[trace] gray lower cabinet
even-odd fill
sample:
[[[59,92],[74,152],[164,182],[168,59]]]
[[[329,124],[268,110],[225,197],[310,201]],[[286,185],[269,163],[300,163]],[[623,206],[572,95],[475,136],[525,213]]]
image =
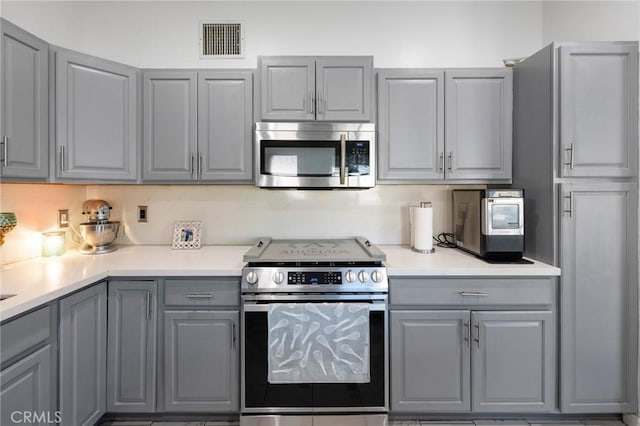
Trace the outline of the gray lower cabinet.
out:
[[[637,175],[638,138],[638,44],[634,43],[583,43],[562,45],[558,46],[559,64],[559,105],[561,113],[559,117],[559,156],[562,162],[558,165],[561,177],[582,177],[605,176],[630,177]]]
[[[4,181],[8,178],[45,180],[48,176],[49,140],[48,63],[49,45],[44,41],[3,19],[0,19],[1,52],[0,67],[2,76],[0,96],[2,100],[0,123],[0,175]]]
[[[107,306],[107,286],[104,282],[60,300],[59,351],[59,407],[65,425],[94,425],[106,411]]]
[[[55,399],[52,393],[52,349],[51,345],[47,345],[0,372],[0,404],[2,408],[0,416],[0,423],[6,425],[23,423],[41,425],[57,422],[55,420],[64,420],[55,410]]]
[[[107,387],[107,411],[115,413],[130,412],[154,412],[156,400],[157,305],[158,306],[156,281],[109,281],[108,286]]]
[[[441,182],[509,182],[512,176],[512,135],[512,75],[510,70],[489,68],[448,70],[432,69],[378,69],[378,112],[379,134],[378,179],[382,182],[394,183]]]
[[[44,425],[52,423],[65,423],[56,409],[57,405],[57,370],[54,365],[57,358],[57,340],[56,333],[57,305],[51,304],[37,309],[20,317],[3,323],[0,327],[0,360],[2,367],[0,374],[0,425],[29,424]]]
[[[239,315],[237,311],[165,311],[164,316],[164,410],[168,412],[233,412],[238,410],[239,375],[238,364],[238,321]]]
[[[468,333],[470,312],[466,310],[412,310],[406,311],[392,310],[390,314],[391,351],[391,412],[442,412],[469,411],[471,407],[470,380],[470,348]]]
[[[264,56],[258,58],[258,67],[260,74],[260,115],[262,120],[299,121],[371,121],[371,98],[373,91],[372,78],[373,58],[368,56],[364,57],[346,57]]]
[[[638,217],[637,213],[638,187],[636,183],[585,183],[561,185],[562,207],[563,213],[561,219],[562,314],[561,345],[561,407],[563,412],[635,412],[637,405],[638,334],[638,291],[637,280],[638,250],[637,245]]]
[[[138,114],[138,70],[132,67],[64,49],[58,48],[55,51],[55,90],[56,124],[55,128],[56,178],[60,180],[80,180],[133,181],[137,179],[138,128],[137,124]]]
[[[395,412],[455,412],[460,411],[487,412],[551,412],[555,405],[555,359],[554,352],[555,324],[552,311],[491,311],[481,312],[465,310],[391,310],[391,410]]]
[[[252,176],[253,71],[249,70],[224,70],[202,71],[168,70],[145,70],[143,74],[143,130],[144,134],[143,163],[143,181],[148,182],[251,182]]]

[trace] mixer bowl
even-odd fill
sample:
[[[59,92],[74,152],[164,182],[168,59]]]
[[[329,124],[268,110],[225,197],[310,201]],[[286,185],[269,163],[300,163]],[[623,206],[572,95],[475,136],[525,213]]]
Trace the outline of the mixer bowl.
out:
[[[95,223],[89,222],[80,224],[81,235],[88,247],[83,248],[83,252],[90,253],[104,253],[116,250],[116,247],[112,246],[112,244],[116,239],[120,226],[120,222],[114,221],[110,222]]]

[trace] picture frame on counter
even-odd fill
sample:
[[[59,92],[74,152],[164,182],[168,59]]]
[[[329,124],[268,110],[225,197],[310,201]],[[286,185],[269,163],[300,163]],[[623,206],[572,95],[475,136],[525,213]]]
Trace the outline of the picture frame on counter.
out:
[[[202,221],[176,221],[174,224],[172,249],[200,249],[201,245],[202,225]]]

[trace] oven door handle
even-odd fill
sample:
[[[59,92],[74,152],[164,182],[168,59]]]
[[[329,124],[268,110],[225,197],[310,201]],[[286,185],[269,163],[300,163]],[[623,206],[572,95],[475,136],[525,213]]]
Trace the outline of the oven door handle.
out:
[[[278,302],[263,303],[249,302],[243,302],[243,310],[246,312],[268,312],[271,305]],[[375,302],[370,302],[369,311],[372,312],[381,312],[386,310],[386,302]]]

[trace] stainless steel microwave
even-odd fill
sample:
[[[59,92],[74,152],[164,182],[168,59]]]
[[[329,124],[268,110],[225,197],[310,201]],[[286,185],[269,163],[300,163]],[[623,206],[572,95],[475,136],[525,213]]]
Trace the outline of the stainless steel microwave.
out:
[[[375,187],[376,169],[376,144],[375,123],[345,123],[311,122],[288,123],[280,122],[258,122],[255,131],[255,185],[262,188],[362,189]]]

